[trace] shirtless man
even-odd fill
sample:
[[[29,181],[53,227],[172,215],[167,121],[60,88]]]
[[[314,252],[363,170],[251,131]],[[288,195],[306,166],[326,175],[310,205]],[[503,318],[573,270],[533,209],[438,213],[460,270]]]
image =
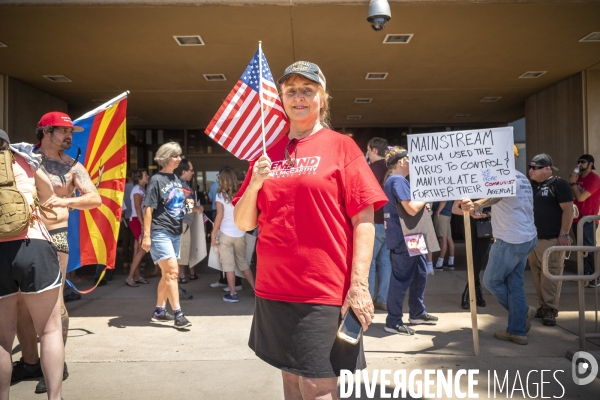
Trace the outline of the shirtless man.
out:
[[[66,345],[69,322],[69,316],[64,304],[63,295],[68,260],[67,227],[68,223],[69,209],[87,210],[99,207],[101,203],[101,198],[88,173],[80,163],[63,152],[71,147],[73,132],[80,132],[84,129],[73,125],[69,115],[59,112],[51,112],[44,115],[39,122],[36,132],[37,137],[40,141],[39,147],[36,151],[42,155],[41,169],[46,173],[51,182],[56,196],[50,199],[45,205],[50,207],[56,212],[58,217],[56,221],[43,220],[50,234],[57,249],[63,279],[59,297],[61,304],[61,316],[63,339]],[[21,347],[23,357],[20,361],[14,363],[11,384],[24,379],[41,377],[40,381],[36,387],[35,393],[46,393],[46,384],[40,367],[36,336],[32,320],[20,293],[18,297],[18,313],[17,334]],[[64,365],[63,380],[69,377],[66,362]],[[75,197],[75,190],[79,191],[80,195]]]

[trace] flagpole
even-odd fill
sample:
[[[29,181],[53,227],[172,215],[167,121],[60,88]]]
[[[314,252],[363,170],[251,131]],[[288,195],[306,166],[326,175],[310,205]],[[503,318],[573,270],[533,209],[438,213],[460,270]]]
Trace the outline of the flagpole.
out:
[[[262,84],[262,41],[259,41],[259,99],[261,118],[262,136],[263,150],[263,154],[266,154],[266,142],[265,137],[264,114],[263,107]]]
[[[108,108],[119,101],[126,97],[127,97],[130,92],[129,91],[125,91],[125,92],[112,99],[92,110],[86,113],[80,117],[73,121],[73,123],[84,119],[94,115]]]

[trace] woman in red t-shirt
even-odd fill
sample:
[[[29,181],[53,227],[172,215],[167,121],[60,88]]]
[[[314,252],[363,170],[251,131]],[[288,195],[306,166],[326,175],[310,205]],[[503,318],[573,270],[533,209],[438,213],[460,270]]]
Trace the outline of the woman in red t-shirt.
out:
[[[290,120],[290,133],[264,155],[250,165],[250,170],[235,199],[234,220],[240,230],[247,231],[259,227],[257,250],[256,303],[249,344],[259,358],[282,370],[285,398],[313,398],[318,394],[337,398],[337,379],[341,369],[355,370],[366,367],[361,340],[353,345],[338,339],[336,333],[342,318],[351,307],[366,331],[374,316],[373,304],[368,290],[368,276],[374,240],[373,211],[385,204],[387,199],[369,168],[360,149],[349,137],[327,129],[329,106],[325,78],[317,65],[307,62],[297,62],[289,66],[279,81],[284,109]]]

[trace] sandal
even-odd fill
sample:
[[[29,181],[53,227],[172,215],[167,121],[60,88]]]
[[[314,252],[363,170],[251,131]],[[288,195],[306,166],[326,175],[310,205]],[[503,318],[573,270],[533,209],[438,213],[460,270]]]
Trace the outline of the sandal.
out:
[[[128,277],[125,281],[126,285],[130,287],[139,287],[139,286],[135,281],[133,278]]]
[[[180,284],[186,284],[188,283],[185,277],[181,278],[178,279],[180,280],[178,280]]]
[[[198,278],[199,277],[195,274],[191,275],[189,277],[190,280],[197,280]]]
[[[148,284],[150,283],[141,276],[137,278],[135,278],[135,282],[141,284]]]

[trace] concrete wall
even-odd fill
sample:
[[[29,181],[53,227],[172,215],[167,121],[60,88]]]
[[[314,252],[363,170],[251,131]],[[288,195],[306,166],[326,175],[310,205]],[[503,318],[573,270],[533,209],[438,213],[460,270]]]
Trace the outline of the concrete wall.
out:
[[[4,125],[13,142],[25,142],[36,143],[35,129],[41,116],[47,112],[54,111],[68,112],[68,106],[67,102],[32,87],[13,78],[9,77],[5,80],[6,104],[6,113],[4,117]]]
[[[600,69],[585,71],[586,96],[587,104],[586,110],[587,134],[586,138],[587,140],[586,151],[593,155],[597,159],[597,163],[600,164]]]
[[[5,125],[4,126],[5,121],[6,105],[6,97],[7,97],[5,80],[8,78],[4,75],[0,73],[0,129],[6,130],[7,129]]]
[[[567,179],[576,164],[577,158],[583,153],[586,146],[584,116],[585,103],[584,98],[584,73],[578,73],[528,98],[525,103],[526,133],[526,139],[527,157],[530,158],[539,153],[548,153],[553,159],[554,163],[559,169],[558,175]],[[594,112],[599,115],[598,107]]]

